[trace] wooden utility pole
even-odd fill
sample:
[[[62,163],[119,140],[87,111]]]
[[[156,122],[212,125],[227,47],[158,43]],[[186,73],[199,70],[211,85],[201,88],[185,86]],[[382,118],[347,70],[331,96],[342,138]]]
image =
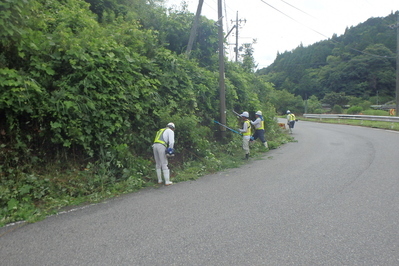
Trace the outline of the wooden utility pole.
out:
[[[188,45],[187,46],[186,54],[189,58],[190,53],[192,49],[193,43],[195,39],[196,33],[198,26],[198,22],[200,17],[203,4],[204,0],[199,0],[199,4],[198,5],[196,14],[195,19],[193,25],[191,29]]]
[[[224,42],[223,27],[222,0],[218,0],[218,19],[217,23],[218,27],[219,51],[219,82],[220,104],[220,122],[225,125],[226,125],[226,104],[225,100],[226,96],[225,89],[225,82],[224,77],[225,79],[224,58]],[[222,127],[220,127],[221,134],[221,138],[225,140],[226,134],[226,128]]]
[[[396,116],[399,116],[399,11],[396,12],[397,18],[396,28],[397,34],[397,42],[396,59],[396,112]]]

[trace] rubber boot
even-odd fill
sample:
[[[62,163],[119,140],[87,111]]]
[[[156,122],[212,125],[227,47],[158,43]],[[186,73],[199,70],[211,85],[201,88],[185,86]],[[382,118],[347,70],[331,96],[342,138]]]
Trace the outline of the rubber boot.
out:
[[[246,160],[250,159],[249,158],[249,154],[246,154],[245,157]]]
[[[174,183],[170,181],[170,171],[169,169],[167,170],[163,170],[163,173],[165,181],[165,185],[167,185],[167,186],[172,184]]]
[[[163,182],[162,179],[162,170],[160,169],[156,169],[157,176],[158,180],[158,184],[161,184]]]
[[[269,143],[265,142],[264,143],[265,148],[269,149],[268,148],[268,144]]]

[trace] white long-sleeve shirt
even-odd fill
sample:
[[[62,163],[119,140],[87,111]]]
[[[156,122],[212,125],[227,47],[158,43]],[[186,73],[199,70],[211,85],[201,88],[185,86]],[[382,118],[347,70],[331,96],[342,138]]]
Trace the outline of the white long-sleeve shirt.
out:
[[[255,128],[256,129],[260,128],[261,127],[261,123],[262,121],[260,117],[259,117],[254,121],[250,121],[251,123]]]
[[[248,128],[249,123],[244,122],[243,124],[243,128],[241,129],[238,130],[242,133],[246,133],[249,129]],[[250,139],[251,136],[249,135],[247,136],[243,136],[244,139]]]
[[[163,133],[162,137],[166,144],[168,144],[169,149],[170,148],[174,148],[174,141],[175,143],[174,136],[174,131],[172,129],[168,128],[163,132]]]

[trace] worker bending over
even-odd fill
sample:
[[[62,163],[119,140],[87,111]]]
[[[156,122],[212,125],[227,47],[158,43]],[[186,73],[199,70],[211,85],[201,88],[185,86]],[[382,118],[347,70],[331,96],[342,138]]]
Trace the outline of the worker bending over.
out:
[[[162,171],[165,181],[166,186],[173,184],[170,180],[170,171],[168,167],[168,162],[167,155],[174,155],[174,133],[175,127],[174,123],[168,123],[166,127],[159,130],[156,135],[153,146],[153,151],[156,164],[156,171],[159,185],[163,182],[162,178]]]

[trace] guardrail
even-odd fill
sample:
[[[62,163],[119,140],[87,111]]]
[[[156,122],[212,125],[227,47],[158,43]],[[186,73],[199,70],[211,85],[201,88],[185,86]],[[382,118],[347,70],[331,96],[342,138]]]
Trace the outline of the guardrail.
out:
[[[379,121],[392,122],[399,122],[399,117],[393,116],[376,116],[360,115],[356,115],[336,114],[305,114],[302,116],[306,118],[325,119],[343,119],[364,120]]]

